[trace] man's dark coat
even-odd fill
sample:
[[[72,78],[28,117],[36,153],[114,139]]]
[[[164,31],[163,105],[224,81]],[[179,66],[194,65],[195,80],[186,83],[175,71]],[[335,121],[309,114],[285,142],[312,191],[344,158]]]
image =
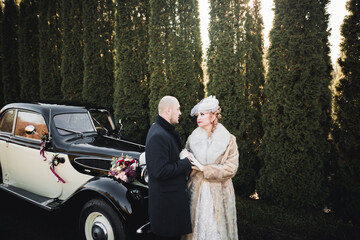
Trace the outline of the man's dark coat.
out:
[[[149,176],[149,213],[151,229],[157,235],[169,237],[184,235],[192,232],[191,222],[189,200],[187,185],[187,174],[191,169],[191,164],[188,159],[180,159],[179,154],[182,149],[179,133],[175,131],[174,126],[158,115],[157,121],[153,124],[148,133],[146,141],[146,159]]]

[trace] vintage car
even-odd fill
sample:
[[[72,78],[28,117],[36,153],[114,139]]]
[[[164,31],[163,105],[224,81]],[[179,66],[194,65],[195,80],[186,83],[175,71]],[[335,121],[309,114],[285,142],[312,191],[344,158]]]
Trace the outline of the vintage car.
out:
[[[116,127],[112,117],[106,110],[98,109],[89,109],[85,107],[35,103],[12,103],[2,108],[0,112],[0,190],[6,191],[47,210],[59,210],[70,207],[76,218],[79,229],[79,239],[128,239],[128,236],[143,236],[147,239],[146,234],[150,233],[147,212],[148,193],[146,167],[144,156],[144,146],[121,139],[118,127]],[[124,167],[118,168],[120,159],[132,162],[132,178],[120,178],[111,169],[122,169],[116,173],[124,173]]]

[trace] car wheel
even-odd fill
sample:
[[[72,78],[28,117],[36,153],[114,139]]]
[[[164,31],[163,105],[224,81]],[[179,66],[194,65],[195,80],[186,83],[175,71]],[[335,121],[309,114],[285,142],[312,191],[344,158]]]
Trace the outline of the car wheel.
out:
[[[91,240],[121,240],[125,239],[125,235],[123,225],[121,220],[119,216],[113,208],[109,204],[104,201],[100,199],[92,199],[84,205],[80,214],[80,227],[79,231],[82,239]]]

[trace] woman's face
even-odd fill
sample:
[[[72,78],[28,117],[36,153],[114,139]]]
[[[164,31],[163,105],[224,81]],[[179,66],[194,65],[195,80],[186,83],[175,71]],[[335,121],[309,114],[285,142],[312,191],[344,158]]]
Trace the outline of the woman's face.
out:
[[[199,112],[197,118],[197,123],[199,127],[206,128],[212,125],[213,120],[214,118],[213,114],[212,114],[209,112]]]

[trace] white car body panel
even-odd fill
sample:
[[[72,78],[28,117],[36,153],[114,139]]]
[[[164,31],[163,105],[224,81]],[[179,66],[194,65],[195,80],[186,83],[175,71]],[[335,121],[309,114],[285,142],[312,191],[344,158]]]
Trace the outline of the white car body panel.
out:
[[[11,159],[11,161],[7,161],[3,168],[4,183],[11,185],[48,198],[58,198],[62,200],[66,199],[80,187],[93,177],[92,176],[79,173],[72,167],[66,154],[60,154],[57,156],[65,158],[65,163],[55,166],[55,172],[66,182],[64,183],[60,182],[50,169],[50,162],[55,154],[51,152],[45,152],[46,161],[43,160],[38,149],[32,149],[24,146],[20,146],[11,142],[6,150],[2,152],[1,159]],[[3,156],[5,152],[7,152],[8,156]],[[30,171],[30,169],[37,169],[37,171]],[[1,146],[5,145],[1,142]]]

